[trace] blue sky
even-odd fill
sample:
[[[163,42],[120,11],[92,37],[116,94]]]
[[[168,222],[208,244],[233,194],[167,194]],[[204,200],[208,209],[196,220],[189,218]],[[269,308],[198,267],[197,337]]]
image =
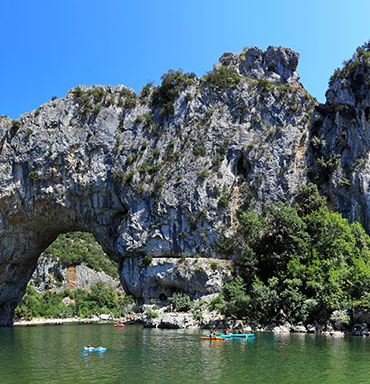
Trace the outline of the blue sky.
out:
[[[241,0],[190,0],[181,2],[172,0],[141,1],[109,0],[0,0],[0,7],[0,115],[7,115],[13,118],[37,108],[54,96],[63,97],[69,89],[81,84],[90,85],[96,84],[109,85],[124,84],[138,92],[150,80],[160,85],[160,76],[169,69],[183,69],[201,76],[212,69],[213,65],[225,51],[240,52],[244,46],[258,46],[264,50],[270,45],[289,47],[300,53],[299,71],[302,83],[311,94],[323,103],[329,78],[336,67],[341,66],[343,60],[350,58],[358,45],[370,39],[370,1],[366,0],[312,0],[308,1],[290,0],[257,1]]]

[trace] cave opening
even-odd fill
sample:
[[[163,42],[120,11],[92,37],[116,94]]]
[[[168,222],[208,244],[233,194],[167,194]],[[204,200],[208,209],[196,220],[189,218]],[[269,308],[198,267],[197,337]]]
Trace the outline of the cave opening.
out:
[[[241,154],[238,159],[237,161],[236,170],[237,175],[241,176],[246,180],[252,169],[251,163],[250,162],[246,157],[244,154]]]
[[[159,299],[161,302],[166,302],[167,300],[167,296],[162,292],[161,294],[160,292]]]

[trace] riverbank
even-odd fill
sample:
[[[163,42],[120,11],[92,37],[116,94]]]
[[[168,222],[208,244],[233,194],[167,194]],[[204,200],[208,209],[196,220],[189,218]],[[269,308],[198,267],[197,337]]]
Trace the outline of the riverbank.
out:
[[[235,333],[242,327],[246,333],[257,332],[290,333],[296,333],[319,334],[330,336],[342,337],[346,335],[363,336],[369,336],[370,332],[366,323],[357,323],[352,326],[345,328],[338,329],[332,324],[321,325],[316,322],[312,324],[291,324],[288,322],[278,322],[265,325],[255,322],[249,322],[244,319],[235,320],[237,319],[226,318],[217,312],[204,310],[200,315],[193,312],[170,312],[169,307],[157,308],[152,305],[145,305],[141,308],[143,312],[134,314],[135,321],[142,324],[146,328],[175,329],[209,329],[215,327],[219,329],[224,329],[228,328],[233,329]],[[108,318],[106,314],[89,318],[55,318],[49,319],[41,318],[37,318],[29,320],[22,320],[14,322],[14,326],[24,326],[69,324],[85,322],[90,322],[97,323],[100,321],[123,321],[123,319],[116,319]]]
[[[97,322],[103,320],[98,317],[93,317],[95,318],[53,318],[49,319],[41,318],[36,318],[29,320],[22,320],[16,321],[14,322],[14,326],[24,326],[39,325],[52,324],[50,325],[58,324],[63,323],[61,324],[70,323],[77,323],[86,321],[87,322],[91,321],[92,322]]]

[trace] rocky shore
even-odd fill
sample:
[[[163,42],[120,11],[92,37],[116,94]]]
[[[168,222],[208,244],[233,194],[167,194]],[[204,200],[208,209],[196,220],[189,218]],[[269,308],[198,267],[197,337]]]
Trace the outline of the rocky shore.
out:
[[[338,324],[333,324],[321,325],[316,322],[307,325],[299,324],[291,324],[288,322],[272,323],[267,325],[253,322],[249,322],[241,319],[237,320],[224,317],[216,312],[208,311],[204,311],[201,315],[188,312],[169,312],[169,308],[165,307],[155,311],[149,306],[144,306],[144,313],[138,317],[145,327],[152,328],[177,329],[184,328],[202,328],[207,329],[215,326],[221,329],[231,328],[238,331],[241,325],[245,332],[263,332],[286,333],[303,333],[320,334],[330,336],[343,336],[347,335],[362,336],[369,336],[369,330],[366,323],[356,323],[352,326],[342,327],[339,329]]]

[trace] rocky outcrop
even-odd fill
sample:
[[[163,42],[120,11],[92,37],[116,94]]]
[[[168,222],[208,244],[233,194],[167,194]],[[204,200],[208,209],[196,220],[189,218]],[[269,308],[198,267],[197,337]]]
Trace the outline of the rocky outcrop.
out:
[[[223,54],[217,64],[213,67],[217,69],[222,65],[230,67],[238,74],[244,77],[258,80],[262,79],[266,79],[276,84],[288,83],[294,86],[298,84],[299,76],[297,69],[299,58],[299,54],[290,49],[278,47],[269,46],[267,50],[265,51],[257,47],[252,47],[245,49],[241,55],[228,52]]]
[[[176,292],[185,292],[193,299],[197,299],[201,297],[219,292],[223,283],[228,282],[232,276],[231,271],[233,263],[229,260],[224,260],[204,258],[184,258],[180,260],[177,258],[154,258],[150,263],[146,263],[144,258],[127,258],[123,259],[121,276],[124,283],[124,287],[136,297],[141,298],[142,302],[149,303],[151,298],[157,298],[160,304],[166,304],[169,297]]]
[[[351,219],[361,220],[369,231],[368,158],[369,100],[367,63],[365,59],[347,73],[338,73],[331,83],[327,104],[319,106],[300,84],[297,72],[298,54],[289,49],[270,46],[266,51],[251,47],[239,55],[228,53],[222,56],[212,72],[202,78],[174,71],[164,74],[161,87],[144,87],[140,95],[122,86],[82,86],[69,92],[63,99],[56,99],[14,121],[2,116],[0,120],[0,209],[1,225],[0,282],[0,325],[11,325],[13,309],[19,301],[36,267],[39,255],[61,233],[72,231],[87,231],[92,233],[109,256],[118,262],[123,286],[145,303],[162,293],[166,296],[177,290],[190,293],[194,298],[217,291],[229,274],[227,269],[211,271],[214,262],[226,264],[213,246],[222,230],[232,232],[237,224],[236,214],[240,207],[250,206],[259,209],[268,202],[291,201],[294,191],[309,178],[316,180],[330,197],[330,202]],[[196,271],[197,259],[201,260],[202,270]],[[152,257],[151,264],[142,263]],[[312,129],[310,123],[314,113]]]

